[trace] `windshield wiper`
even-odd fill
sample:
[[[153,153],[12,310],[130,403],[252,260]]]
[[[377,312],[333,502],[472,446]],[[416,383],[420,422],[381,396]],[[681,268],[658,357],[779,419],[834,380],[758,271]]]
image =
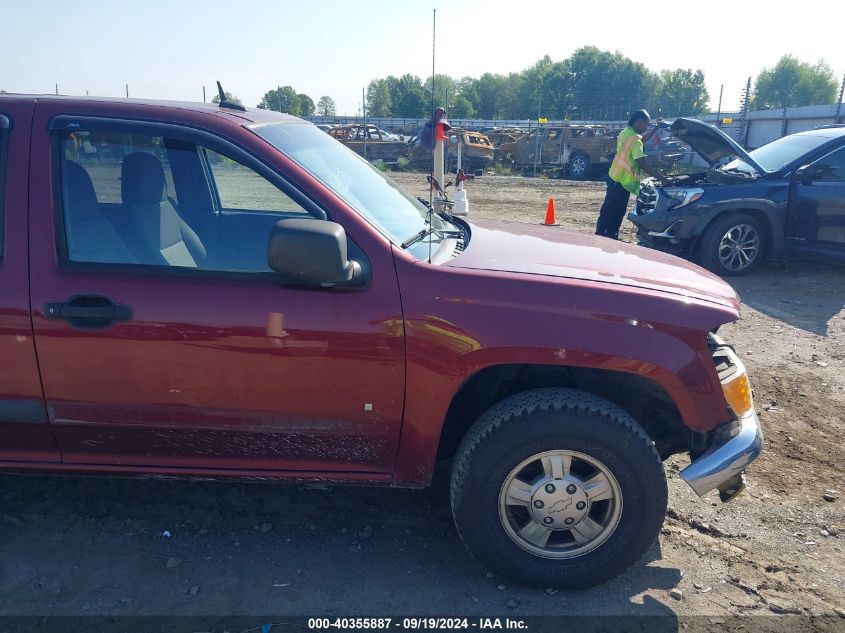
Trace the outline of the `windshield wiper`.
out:
[[[440,228],[428,227],[430,228],[423,229],[411,236],[400,245],[403,250],[424,239],[433,233],[437,233],[442,237],[458,237],[463,238],[464,235],[462,231],[458,230],[438,229]]]

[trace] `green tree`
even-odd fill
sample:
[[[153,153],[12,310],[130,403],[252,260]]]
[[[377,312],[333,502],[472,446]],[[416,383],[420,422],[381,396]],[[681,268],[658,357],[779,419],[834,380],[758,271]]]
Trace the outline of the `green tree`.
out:
[[[314,116],[316,108],[313,100],[307,95],[301,92],[298,96],[300,101],[300,116]]]
[[[257,107],[263,109],[267,109],[290,114],[296,116],[301,115],[301,100],[299,94],[290,86],[284,86],[269,91],[265,93]]]
[[[449,111],[453,102],[458,93],[458,86],[456,81],[448,75],[439,74],[435,76],[434,85],[434,97],[435,107],[448,107]],[[432,79],[429,76],[422,87],[430,109]]]
[[[319,116],[327,117],[336,115],[336,105],[333,99],[329,96],[321,96],[318,101],[316,106]]]
[[[458,94],[449,104],[449,108],[447,114],[450,118],[455,118],[459,119],[464,118],[476,118],[476,111],[473,104],[467,96],[463,94]]]
[[[756,79],[752,105],[758,109],[766,109],[818,104],[827,104],[835,102],[837,94],[837,85],[835,76],[830,66],[821,60],[814,65],[800,61],[792,55],[784,55],[774,67],[763,69]]]
[[[370,82],[367,88],[367,114],[371,116],[380,117],[388,117],[392,116],[392,101],[389,81],[385,79],[377,79]]]
[[[419,77],[410,74],[406,74],[395,80],[395,87],[391,90],[392,110],[393,116],[410,118],[415,117],[419,118],[427,116],[427,112],[430,108],[427,102],[422,82]]]
[[[709,95],[705,85],[704,73],[700,70],[693,71],[690,69],[678,69],[671,71],[667,70],[661,71],[657,88],[651,99],[653,113],[671,117],[683,115],[696,115],[707,111],[709,100]]]
[[[657,75],[640,63],[634,61],[617,52],[602,51],[594,47],[584,47],[575,51],[568,61],[571,86],[571,100],[570,113],[580,118],[618,118],[637,108],[648,106],[653,96],[651,92],[657,82]]]
[[[544,72],[542,87],[542,116],[546,116],[552,119],[559,119],[564,120],[570,117],[572,109],[572,78],[568,60],[554,63]]]
[[[487,119],[501,118],[505,103],[502,98],[504,94],[504,86],[506,79],[502,75],[486,73],[473,82],[472,90],[477,99],[475,106],[479,117]]]
[[[226,101],[238,104],[238,105],[242,105],[242,101],[238,97],[227,91],[225,91],[224,94]],[[220,104],[220,99],[219,94],[213,96],[211,102],[214,104]]]

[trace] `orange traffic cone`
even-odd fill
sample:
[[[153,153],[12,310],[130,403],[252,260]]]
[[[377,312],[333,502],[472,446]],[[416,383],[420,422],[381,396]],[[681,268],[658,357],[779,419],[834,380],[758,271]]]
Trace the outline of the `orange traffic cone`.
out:
[[[556,222],[555,215],[554,201],[553,197],[550,197],[549,200],[546,213],[545,220],[541,225],[548,226],[559,226],[559,223]]]

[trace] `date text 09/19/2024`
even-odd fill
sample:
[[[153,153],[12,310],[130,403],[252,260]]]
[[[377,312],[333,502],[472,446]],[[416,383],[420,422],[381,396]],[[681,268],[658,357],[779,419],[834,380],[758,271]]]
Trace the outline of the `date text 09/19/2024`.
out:
[[[411,630],[519,630],[526,629],[527,625],[524,620],[507,618],[433,618],[412,618],[399,619],[389,618],[313,618],[308,620],[308,629],[313,630],[388,630],[392,629]]]

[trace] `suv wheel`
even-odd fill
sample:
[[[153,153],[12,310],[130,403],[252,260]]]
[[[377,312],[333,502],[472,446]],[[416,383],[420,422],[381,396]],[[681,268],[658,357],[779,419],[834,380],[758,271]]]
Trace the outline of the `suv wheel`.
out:
[[[459,534],[474,557],[495,573],[526,585],[572,589],[590,587],[617,576],[638,560],[654,541],[666,515],[667,489],[662,463],[652,441],[629,414],[604,398],[572,389],[538,389],[517,394],[497,404],[480,417],[461,442],[453,468],[451,491],[452,508]]]
[[[569,176],[574,179],[581,180],[585,179],[589,175],[591,162],[587,155],[580,153],[576,153],[570,160],[567,169]]]
[[[743,214],[731,214],[721,218],[718,218],[705,229],[700,244],[700,258],[703,265],[710,270],[722,276],[740,275],[749,272],[763,260],[766,235],[762,225],[753,217]]]

